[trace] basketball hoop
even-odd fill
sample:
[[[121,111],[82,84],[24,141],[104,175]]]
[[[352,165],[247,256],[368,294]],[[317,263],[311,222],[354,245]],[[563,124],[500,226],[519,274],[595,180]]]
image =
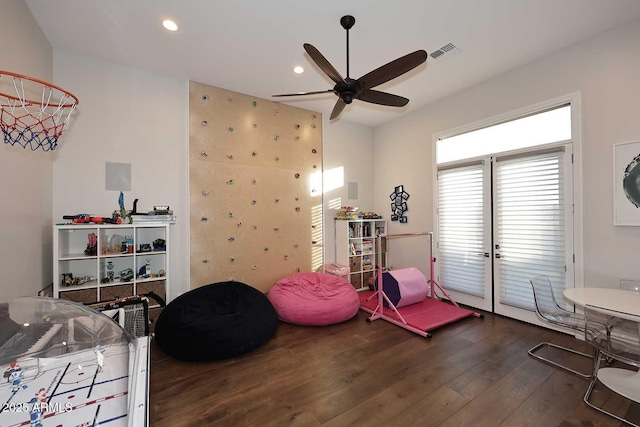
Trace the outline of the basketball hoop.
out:
[[[58,140],[69,123],[71,115],[79,102],[77,97],[71,93],[55,85],[30,77],[7,71],[0,71],[0,129],[3,135],[5,144],[19,145],[25,148],[29,147],[33,151],[41,148],[45,151],[54,150],[57,146]]]

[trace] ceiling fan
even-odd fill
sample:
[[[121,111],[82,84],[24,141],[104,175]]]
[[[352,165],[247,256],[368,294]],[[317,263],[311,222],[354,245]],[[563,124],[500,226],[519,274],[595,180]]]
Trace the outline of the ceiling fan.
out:
[[[307,43],[303,45],[304,49],[323,72],[336,83],[333,88],[324,91],[302,92],[289,94],[273,95],[275,97],[283,97],[322,94],[332,92],[336,94],[339,98],[331,113],[330,120],[337,118],[346,106],[356,99],[367,102],[386,106],[403,107],[409,102],[407,98],[389,93],[378,91],[372,89],[409,71],[426,61],[427,55],[426,50],[419,50],[394,60],[370,72],[356,80],[349,77],[349,31],[355,23],[355,18],[349,14],[341,18],[340,24],[346,31],[347,77],[343,78],[340,74],[315,47]]]

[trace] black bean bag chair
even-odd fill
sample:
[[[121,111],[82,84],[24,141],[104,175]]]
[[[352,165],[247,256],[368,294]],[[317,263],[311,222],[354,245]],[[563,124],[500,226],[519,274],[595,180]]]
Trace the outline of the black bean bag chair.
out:
[[[155,329],[155,338],[158,345],[165,353],[180,360],[195,361],[206,361],[230,358],[241,355],[261,346],[271,339],[276,332],[278,320],[276,312],[267,297],[255,288],[239,282],[231,281],[211,284],[190,291],[180,296],[171,302],[164,308],[157,321]]]

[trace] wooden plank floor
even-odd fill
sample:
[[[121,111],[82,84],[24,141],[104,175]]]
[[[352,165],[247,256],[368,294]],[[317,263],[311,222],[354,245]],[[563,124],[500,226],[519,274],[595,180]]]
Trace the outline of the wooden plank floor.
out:
[[[620,426],[619,422],[588,407],[582,400],[588,381],[528,357],[527,349],[542,341],[549,341],[589,352],[589,347],[573,337],[499,316],[485,314],[485,319],[469,318],[436,330],[432,339],[428,340],[382,320],[367,322],[368,314],[360,311],[356,317],[341,324],[324,327],[306,327],[280,323],[275,337],[264,346],[249,354],[234,359],[204,363],[181,362],[166,355],[152,341],[150,388],[150,423],[151,427],[212,426],[387,426],[563,426]],[[599,385],[592,398],[606,405],[609,411],[640,421],[640,408]],[[557,360],[571,363],[580,369],[589,370],[589,360],[573,356],[566,360],[562,354],[552,353]]]

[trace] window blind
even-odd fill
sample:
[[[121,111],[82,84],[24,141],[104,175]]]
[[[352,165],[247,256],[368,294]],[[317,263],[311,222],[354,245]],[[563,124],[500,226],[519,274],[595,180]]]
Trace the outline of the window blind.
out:
[[[565,208],[562,151],[557,151],[525,157],[497,159],[496,166],[496,192],[497,241],[500,258],[498,273],[500,283],[499,298],[501,303],[531,310],[535,308],[531,286],[529,280],[535,276],[543,274],[549,277],[555,289],[564,289],[566,272],[565,241]]]
[[[444,288],[484,298],[485,292],[484,224],[483,173],[483,163],[475,164],[438,171],[438,216],[439,282]]]

